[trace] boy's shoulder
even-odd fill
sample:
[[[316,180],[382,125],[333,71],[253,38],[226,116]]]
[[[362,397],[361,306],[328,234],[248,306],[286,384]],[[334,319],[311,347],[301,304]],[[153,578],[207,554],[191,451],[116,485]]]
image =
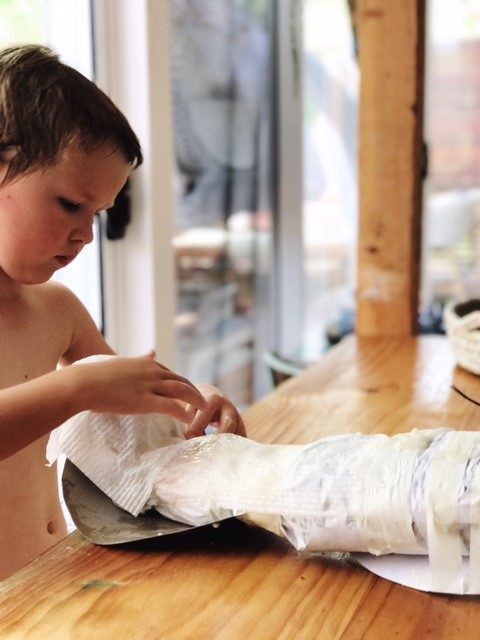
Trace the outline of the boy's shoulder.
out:
[[[77,296],[66,286],[58,281],[51,280],[47,282],[29,287],[29,296],[33,303],[37,303],[40,307],[44,307],[61,318],[65,320],[69,317],[81,316],[86,313],[88,313],[84,306]]]
[[[48,295],[74,295],[72,291],[65,285],[60,282],[53,279],[51,279],[48,281],[37,285],[33,285],[36,289]]]
[[[78,297],[66,286],[53,280],[39,285],[33,285],[32,298],[29,306],[31,313],[30,320],[36,319],[37,323],[44,327],[39,331],[59,346],[58,357],[69,363],[105,349],[104,339],[88,311]]]
[[[52,300],[71,302],[79,302],[77,296],[66,285],[54,280],[50,280],[39,285],[33,285],[34,295],[43,298],[47,298]]]

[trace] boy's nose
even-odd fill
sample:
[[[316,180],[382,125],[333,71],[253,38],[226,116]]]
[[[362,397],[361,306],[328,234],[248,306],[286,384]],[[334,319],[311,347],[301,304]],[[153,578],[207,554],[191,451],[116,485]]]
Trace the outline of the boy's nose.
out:
[[[73,239],[77,241],[80,240],[85,244],[89,244],[93,241],[94,237],[94,221],[86,221],[82,224],[77,226],[74,231],[72,235]]]

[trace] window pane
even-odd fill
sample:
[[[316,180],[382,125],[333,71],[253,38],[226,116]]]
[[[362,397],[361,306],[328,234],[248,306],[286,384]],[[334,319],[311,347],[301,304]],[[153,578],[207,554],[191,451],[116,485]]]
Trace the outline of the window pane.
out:
[[[303,359],[315,359],[331,344],[353,329],[357,222],[357,140],[359,77],[353,28],[347,0],[305,0],[303,6],[304,66],[303,77],[303,224],[305,307]]]
[[[478,69],[480,50],[480,2],[476,0],[436,0],[429,4],[427,71],[426,92],[426,138],[429,148],[429,173],[425,191],[424,220],[424,253],[421,319],[423,331],[443,331],[441,316],[444,302],[480,296],[480,282],[478,276],[480,261],[480,157],[479,153],[480,133],[480,75]]]
[[[31,0],[27,1],[13,0],[2,0],[0,3],[0,48],[13,44],[22,42],[41,43],[45,42],[44,0]]]
[[[216,2],[197,0],[190,2],[171,0],[172,35],[172,87],[176,167],[175,184],[175,247],[178,292],[176,321],[179,370],[193,381],[218,385],[237,405],[244,406],[262,392],[262,371],[257,354],[261,351],[266,332],[269,303],[269,252],[272,222],[271,205],[271,13],[269,0],[244,0]]]

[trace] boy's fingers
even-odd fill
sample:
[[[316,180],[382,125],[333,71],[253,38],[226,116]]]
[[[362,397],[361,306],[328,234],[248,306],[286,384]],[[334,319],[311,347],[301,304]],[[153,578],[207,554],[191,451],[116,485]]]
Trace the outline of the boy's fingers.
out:
[[[230,433],[246,437],[246,430],[242,419],[236,411],[226,407],[221,414],[220,419],[214,420],[209,412],[198,411],[190,425],[186,433],[186,438],[189,439],[204,435],[207,427],[211,424],[217,425],[217,433]]]
[[[184,409],[186,418],[186,421],[189,425],[194,419],[197,411],[194,406],[190,404],[186,404]]]
[[[161,404],[157,412],[169,415],[177,419],[181,422],[185,424],[189,425],[191,420],[191,415],[189,410],[186,408],[189,406],[184,404],[184,403],[177,400],[163,397]]]
[[[233,413],[233,415],[231,411],[227,411],[222,414],[221,418],[218,422],[218,433],[233,433],[240,436],[246,436],[246,432],[244,424],[242,419],[237,412]]]
[[[207,401],[195,387],[185,383],[183,380],[167,380],[163,379],[155,389],[156,394],[163,397],[182,401],[185,404],[190,405],[196,409],[200,410],[205,409],[207,405]]]
[[[196,414],[189,427],[186,434],[186,438],[189,439],[195,437],[204,435],[205,430],[210,423],[210,414],[204,411],[197,411]]]

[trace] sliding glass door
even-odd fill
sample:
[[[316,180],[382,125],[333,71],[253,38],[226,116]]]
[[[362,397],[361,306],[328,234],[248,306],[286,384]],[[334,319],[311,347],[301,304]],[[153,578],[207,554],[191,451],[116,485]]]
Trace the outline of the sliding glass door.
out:
[[[175,231],[174,244],[177,282],[177,313],[175,319],[180,371],[195,381],[216,383],[241,406],[264,394],[272,386],[263,355],[271,351],[302,364],[319,357],[329,345],[354,328],[355,252],[357,222],[357,134],[359,77],[351,5],[345,0],[311,0],[276,3],[269,0],[226,0],[222,2],[171,0],[171,58],[175,156]]]

